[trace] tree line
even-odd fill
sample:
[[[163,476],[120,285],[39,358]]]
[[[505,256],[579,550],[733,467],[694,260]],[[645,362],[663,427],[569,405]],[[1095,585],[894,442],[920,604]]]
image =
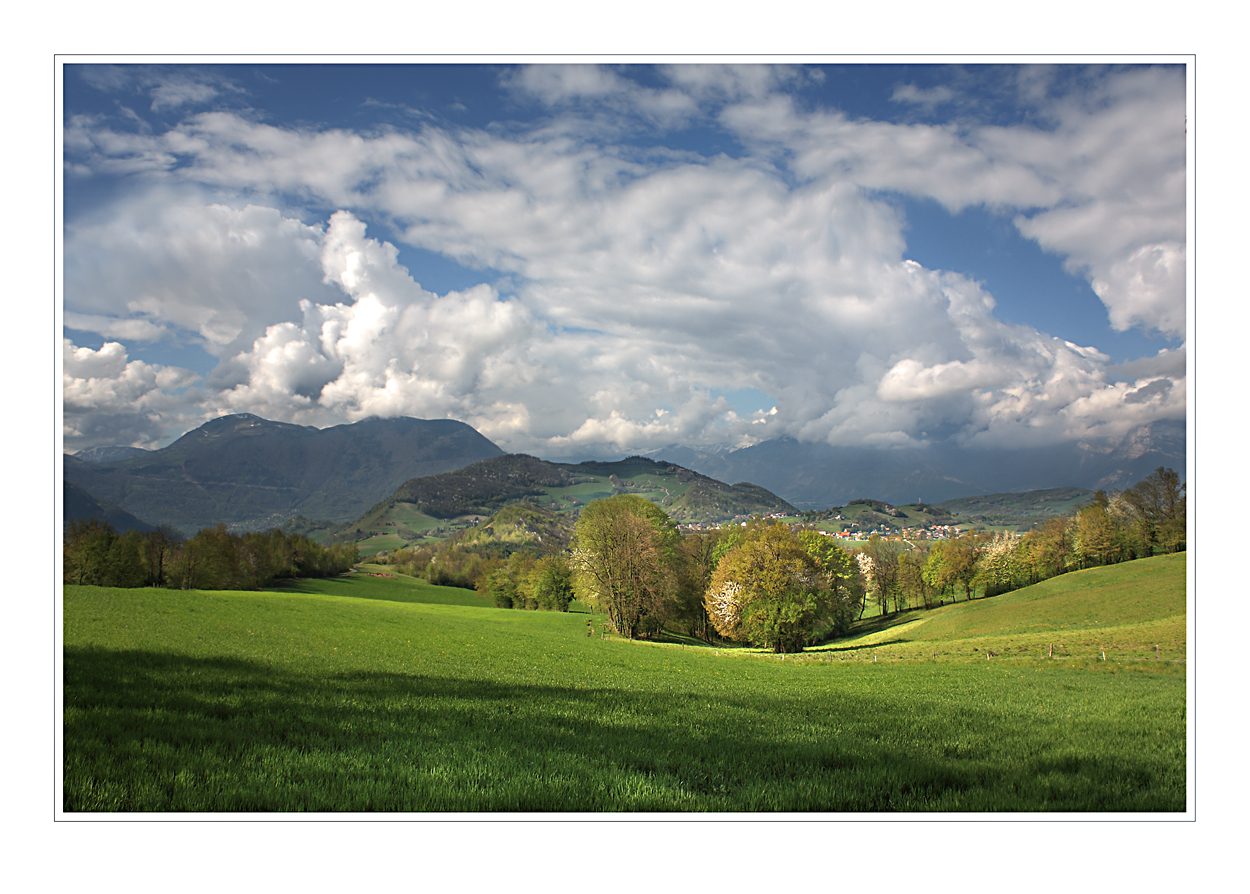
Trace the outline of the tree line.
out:
[[[284,578],[333,576],[346,572],[360,559],[355,544],[323,546],[300,535],[276,530],[234,535],[223,524],[202,530],[189,539],[168,525],[146,532],[131,530],[119,534],[110,523],[92,520],[71,520],[66,526],[63,542],[63,583],[131,588],[149,586],[185,589],[259,589]]]
[[[590,504],[579,518],[570,563],[575,594],[606,614],[615,631],[629,639],[669,629],[708,639],[715,635],[780,652],[791,652],[845,633],[873,601],[883,614],[981,596],[992,596],[1073,570],[1184,550],[1186,545],[1185,487],[1174,471],[1160,467],[1150,477],[1113,496],[1099,490],[1092,501],[1069,517],[1056,517],[1024,535],[969,533],[933,544],[927,552],[875,535],[853,554],[818,532],[755,519],[745,527],[682,534],[658,505],[626,494]]]
[[[846,633],[871,604],[882,614],[995,595],[1072,570],[1185,549],[1185,491],[1175,472],[1161,467],[1145,480],[1114,496],[1101,492],[1072,516],[1053,518],[1025,535],[969,533],[933,543],[927,550],[875,535],[851,552],[820,532],[754,519],[745,526],[682,532],[659,506],[635,495],[620,495],[590,503],[581,513],[570,549],[453,540],[436,547],[405,548],[387,560],[399,570],[437,584],[473,588],[502,608],[567,610],[574,597],[604,613],[615,632],[628,638],[653,637],[664,631],[710,641],[740,641],[786,653]]]

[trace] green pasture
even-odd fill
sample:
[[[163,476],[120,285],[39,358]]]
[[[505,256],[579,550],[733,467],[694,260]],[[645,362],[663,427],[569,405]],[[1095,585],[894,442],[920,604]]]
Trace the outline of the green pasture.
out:
[[[1069,573],[1020,590],[987,599],[960,602],[937,609],[870,618],[858,625],[853,636],[814,650],[819,655],[859,659],[870,653],[882,660],[930,658],[1031,659],[1041,657],[1106,661],[1117,667],[1155,663],[1156,653],[1162,662],[1184,662],[1187,652],[1186,621],[1186,554],[1180,553]]]
[[[298,582],[273,593],[64,588],[64,811],[250,811],[493,812],[710,811],[714,812],[1075,811],[1180,812],[1186,810],[1185,666],[1159,661],[1151,673],[1123,673],[1119,662],[945,659],[903,661],[818,652],[783,660],[747,651],[605,639],[600,616],[491,609],[469,591],[357,574],[330,581]],[[1028,637],[1028,612],[1019,607],[1007,626]]]
[[[422,579],[399,574],[389,565],[361,565],[361,571],[335,579],[308,579],[288,582],[273,592],[330,595],[356,599],[463,606],[494,609],[493,602],[470,589],[432,585]],[[375,576],[384,574],[391,577]]]

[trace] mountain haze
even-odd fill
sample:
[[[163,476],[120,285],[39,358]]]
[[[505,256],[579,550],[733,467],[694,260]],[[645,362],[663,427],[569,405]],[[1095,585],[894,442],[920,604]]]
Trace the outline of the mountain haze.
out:
[[[658,460],[672,462],[722,480],[752,481],[801,508],[827,508],[859,498],[875,498],[899,505],[919,501],[934,503],[962,497],[1063,487],[1121,490],[1146,477],[1160,465],[1183,472],[1186,468],[1186,423],[1167,421],[1137,427],[1116,445],[1074,443],[1032,448],[989,450],[940,445],[924,449],[891,449],[837,446],[786,439],[772,440],[737,450],[720,452],[683,447],[671,447],[656,454]]]

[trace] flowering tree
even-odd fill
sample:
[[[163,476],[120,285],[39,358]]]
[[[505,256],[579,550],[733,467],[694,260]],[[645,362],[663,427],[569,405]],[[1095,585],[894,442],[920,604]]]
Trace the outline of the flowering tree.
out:
[[[722,558],[714,574],[705,602],[709,616],[720,634],[782,653],[802,651],[818,628],[829,620],[831,601],[820,563],[807,552],[794,533],[779,523],[758,527]]]

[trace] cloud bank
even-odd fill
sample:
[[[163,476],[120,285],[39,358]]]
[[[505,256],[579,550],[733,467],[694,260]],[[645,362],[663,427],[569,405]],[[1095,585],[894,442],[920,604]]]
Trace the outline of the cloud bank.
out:
[[[415,130],[322,128],[269,122],[245,112],[200,107],[228,89],[210,78],[152,82],[153,109],[187,112],[165,128],[125,129],[116,121],[71,117],[65,131],[67,171],[128,179],[125,195],[66,225],[65,325],[109,339],[97,351],[65,342],[65,435],[67,450],[105,442],[155,446],[218,412],[243,412],[319,426],[377,416],[453,417],[469,423],[507,449],[553,456],[650,450],[673,444],[740,446],[781,435],[838,444],[916,445],[937,439],[1005,447],[1121,435],[1139,423],[1185,415],[1184,348],[1116,368],[1104,353],[996,319],[994,298],[978,283],[957,273],[925,268],[906,257],[905,222],[884,195],[899,192],[935,199],[950,208],[990,206],[1091,283],[1114,325],[1185,337],[1184,73],[1152,68],[1108,71],[1057,96],[1022,74],[1019,91],[1042,112],[1043,125],[897,123],[802,106],[791,87],[820,77],[802,68],[683,66],[656,69],[646,86],[620,68],[538,66],[505,71],[500,88],[542,110],[535,119],[507,127],[476,129],[427,122]],[[420,248],[481,272],[481,285],[441,294],[422,288],[423,270],[401,265],[399,245]],[[217,360],[210,374],[129,359],[126,346],[163,341],[196,345]],[[698,154],[658,139],[690,127],[712,127],[736,140],[739,153]],[[899,86],[895,102],[932,108],[959,101],[955,91]],[[771,397],[776,407],[736,410],[723,395],[750,387]]]

